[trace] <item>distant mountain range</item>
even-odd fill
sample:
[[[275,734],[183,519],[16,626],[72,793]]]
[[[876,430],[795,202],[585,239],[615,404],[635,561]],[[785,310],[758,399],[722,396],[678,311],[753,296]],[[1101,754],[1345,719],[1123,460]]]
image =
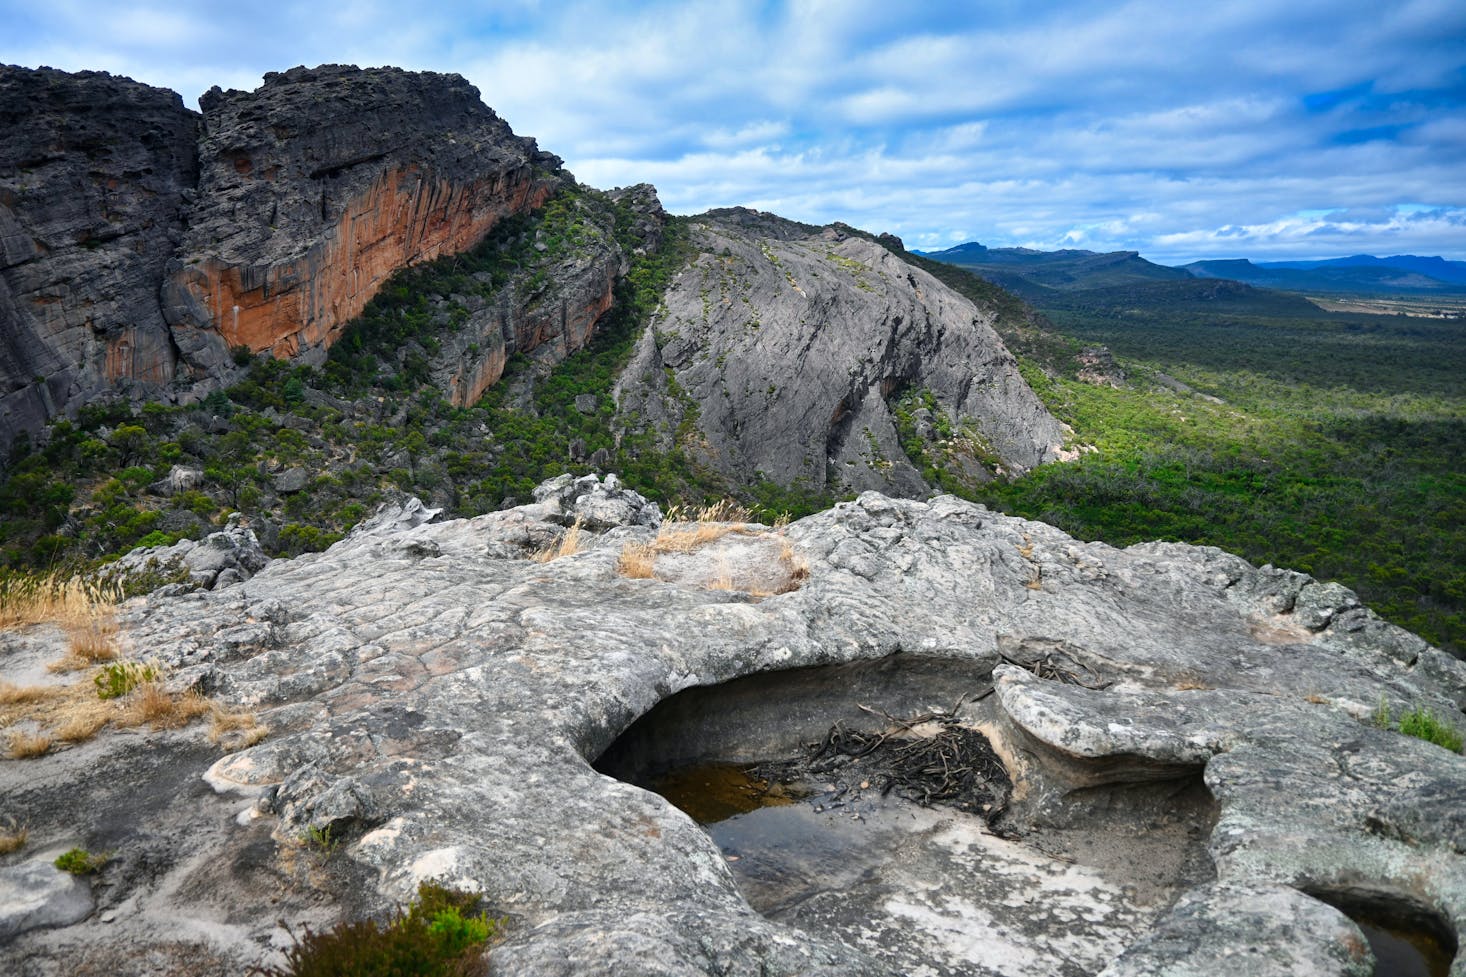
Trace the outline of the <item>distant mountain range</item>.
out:
[[[1149,262],[1134,251],[1101,253],[1082,250],[1039,251],[1025,248],[989,248],[972,241],[940,252],[918,252],[930,258],[976,271],[988,279],[1033,301],[1058,298],[1053,292],[1087,291],[1148,283],[1223,280],[1261,288],[1291,292],[1383,296],[1466,295],[1466,262],[1410,255],[1383,257],[1364,255],[1313,261],[1257,262],[1241,259],[1197,261],[1177,268]],[[1241,291],[1232,297],[1247,297]]]

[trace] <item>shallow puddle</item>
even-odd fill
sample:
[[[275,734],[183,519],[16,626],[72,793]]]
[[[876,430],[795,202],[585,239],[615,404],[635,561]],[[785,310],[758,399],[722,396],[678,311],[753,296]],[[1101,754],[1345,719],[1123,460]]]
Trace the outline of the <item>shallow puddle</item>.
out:
[[[1376,959],[1374,977],[1448,977],[1453,955],[1432,934],[1418,929],[1408,928],[1361,914],[1352,917],[1367,939]]]
[[[783,785],[773,784],[754,775],[750,767],[731,764],[710,763],[684,767],[650,779],[648,787],[668,800],[699,823],[706,826],[763,808],[792,804],[795,798]]]

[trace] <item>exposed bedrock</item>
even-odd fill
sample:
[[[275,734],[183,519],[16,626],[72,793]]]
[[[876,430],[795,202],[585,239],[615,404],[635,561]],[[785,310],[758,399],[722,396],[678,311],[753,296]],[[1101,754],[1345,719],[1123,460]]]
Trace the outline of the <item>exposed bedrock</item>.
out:
[[[534,140],[515,136],[506,123],[480,101],[478,91],[461,76],[329,65],[269,74],[255,92],[211,90],[199,99],[204,116],[198,205],[190,212],[188,232],[165,289],[168,318],[181,334],[201,333],[180,343],[196,371],[217,369],[227,348],[236,345],[317,361],[343,328],[397,268],[471,248],[503,217],[535,209],[553,189],[560,160],[537,149]]]
[[[957,468],[970,478],[991,478],[991,465],[1017,472],[1054,458],[1064,432],[1021,378],[1016,362],[992,329],[992,316],[872,240],[831,227],[821,230],[744,210],[712,212],[692,233],[701,255],[673,281],[622,382],[617,397],[628,423],[652,423],[715,469],[741,482],[766,478],[780,484],[835,491],[874,489],[902,495],[925,494],[931,488],[903,451],[892,404],[902,394],[929,392],[950,426]]]
[[[255,92],[212,90],[201,97],[202,115],[185,108],[177,94],[102,73],[0,67],[0,120],[7,134],[0,164],[0,448],[19,432],[33,432],[57,414],[110,391],[156,399],[186,399],[229,378],[232,345],[318,363],[346,324],[399,268],[471,248],[502,218],[537,208],[565,177],[558,159],[510,130],[461,76],[327,65],[269,74]],[[603,263],[590,262],[591,280],[567,288],[583,307],[563,310],[573,323],[607,300]],[[478,363],[450,394],[463,403],[493,370]],[[529,335],[551,331],[542,321],[515,324]],[[561,314],[546,306],[542,319]]]
[[[697,527],[661,526],[643,503],[594,481],[560,483],[532,505],[450,523],[385,518],[322,553],[278,562],[227,590],[134,600],[120,615],[123,647],[235,706],[253,708],[273,732],[260,744],[220,757],[197,732],[116,733],[35,759],[0,761],[0,789],[40,853],[79,843],[115,852],[96,887],[97,913],[76,925],[26,931],[0,950],[0,968],[29,977],[64,973],[90,953],[114,954],[116,974],[151,973],[188,958],[193,973],[233,973],[272,954],[276,918],[321,927],[344,913],[380,912],[432,877],[475,890],[512,923],[491,957],[502,975],[893,974],[1163,973],[1180,956],[1228,974],[1358,974],[1368,955],[1355,924],[1309,894],[1399,900],[1456,935],[1466,928],[1466,787],[1461,757],[1370,723],[1378,703],[1426,706],[1459,725],[1466,666],[1361,609],[1348,592],[1204,548],[1155,544],[1116,549],[943,496],[925,504],[870,494],[779,530],[751,526],[668,545],[642,579],[617,572],[624,548]],[[913,823],[910,841],[946,851],[955,889],[862,890],[861,900],[815,899],[774,920],[753,911],[710,836],[660,797],[597,772],[590,764],[636,720],[676,693],[750,676],[894,658],[936,678],[942,702],[955,685],[995,685],[970,716],[990,731],[1018,781],[1015,841],[933,809]],[[1102,852],[1058,860],[1024,839],[1029,831],[1070,830],[1121,793],[1157,806],[1168,782],[1201,793],[1200,777],[1215,803],[1197,841],[1214,867],[1174,904],[1144,904],[1105,880]],[[1120,920],[1099,945],[1079,936],[1027,956],[992,954],[1027,918],[1093,904],[1096,920]],[[528,557],[556,542],[581,511],[596,513],[605,533],[582,535],[579,552],[542,563]],[[1032,873],[1031,902],[999,900],[994,872]],[[300,841],[311,827],[343,840],[324,867]],[[897,958],[863,936],[902,929],[912,936]],[[900,683],[893,709],[924,700],[922,688]],[[849,696],[876,695],[869,664]],[[827,685],[830,709],[851,708]]]
[[[183,236],[187,210],[198,176],[195,150],[201,119],[174,93],[101,72],[71,73],[0,66],[0,241],[0,449],[16,431],[35,431],[69,404],[111,387],[153,389],[173,378],[178,356],[160,302],[159,286]]]

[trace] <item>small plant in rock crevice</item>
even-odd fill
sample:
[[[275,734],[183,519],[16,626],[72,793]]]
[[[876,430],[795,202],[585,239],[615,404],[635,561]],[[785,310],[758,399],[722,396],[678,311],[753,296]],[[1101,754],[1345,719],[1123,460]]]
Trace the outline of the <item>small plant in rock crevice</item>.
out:
[[[103,666],[94,677],[98,698],[105,700],[120,698],[131,692],[140,684],[155,681],[159,676],[158,669],[152,665],[136,662],[119,662]]]
[[[1436,715],[1434,711],[1420,704],[1399,714],[1398,720],[1394,719],[1387,699],[1382,695],[1371,721],[1378,728],[1388,730],[1393,729],[1402,734],[1434,744],[1455,753],[1460,753],[1466,740],[1460,729],[1449,720]]]
[[[306,927],[289,950],[283,967],[256,968],[254,972],[259,977],[482,977],[489,972],[485,949],[505,923],[478,910],[478,897],[424,881],[413,904],[386,923],[369,920],[343,922],[320,933]]]
[[[76,847],[71,849],[56,858],[54,862],[55,867],[71,874],[80,876],[94,874],[104,866],[110,859],[110,855],[106,853],[92,853],[83,848]]]
[[[6,819],[6,826],[0,829],[0,855],[8,854],[19,850],[25,846],[29,838],[29,830],[27,826],[18,823],[13,819]]]

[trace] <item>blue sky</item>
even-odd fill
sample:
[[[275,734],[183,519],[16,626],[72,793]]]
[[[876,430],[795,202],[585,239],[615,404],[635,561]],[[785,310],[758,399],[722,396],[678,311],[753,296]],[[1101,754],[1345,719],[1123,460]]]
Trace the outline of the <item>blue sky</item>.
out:
[[[1131,249],[1163,262],[1241,256],[1269,259],[1414,252],[1466,260],[1466,3],[1461,0],[1304,0],[892,3],[888,0],[643,3],[410,3],[360,0],[347,6],[282,1],[271,6],[0,0],[0,61],[107,70],[180,91],[191,106],[210,85],[252,89],[266,71],[333,61],[459,72],[516,129],[562,157],[581,181],[602,187],[652,181],[675,213],[738,203],[817,223],[838,220],[903,236],[909,247],[935,249],[974,239],[993,246]]]

